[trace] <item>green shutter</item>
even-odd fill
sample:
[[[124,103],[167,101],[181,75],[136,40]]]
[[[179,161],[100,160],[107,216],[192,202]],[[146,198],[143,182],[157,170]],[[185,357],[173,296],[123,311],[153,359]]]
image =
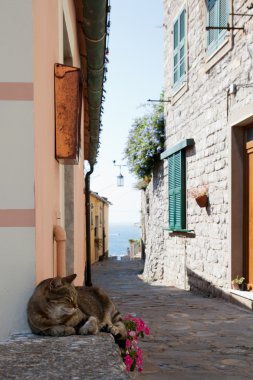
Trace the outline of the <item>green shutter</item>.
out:
[[[174,85],[180,83],[185,73],[185,10],[183,10],[175,22],[173,28],[173,36],[174,34],[173,43],[173,81]]]
[[[171,155],[168,159],[169,191],[169,230],[178,230],[185,229],[186,222],[185,213],[185,150],[181,150]]]
[[[169,207],[169,229],[174,230],[175,226],[174,215],[174,209],[175,205],[174,198],[174,155],[173,155],[168,158],[168,187]]]
[[[228,22],[228,0],[208,0],[207,4],[208,8],[208,26],[221,27],[226,27]],[[226,29],[221,30],[217,29],[210,29],[207,36],[208,46],[208,53],[211,54],[217,49],[224,40],[226,35]]]
[[[217,15],[217,10],[216,1],[212,0],[210,1],[208,1],[208,26],[216,26],[217,18],[216,13]],[[208,46],[210,46],[214,43],[215,43],[217,31],[214,29],[210,29],[208,32]]]

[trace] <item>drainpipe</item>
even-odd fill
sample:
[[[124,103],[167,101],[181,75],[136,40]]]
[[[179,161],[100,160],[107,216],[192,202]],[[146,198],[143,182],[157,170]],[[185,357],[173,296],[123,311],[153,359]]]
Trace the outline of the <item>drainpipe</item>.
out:
[[[56,242],[57,250],[57,276],[63,277],[66,276],[66,257],[65,253],[66,243],[66,232],[62,227],[58,225],[54,225],[53,230],[53,235]]]
[[[86,253],[87,257],[86,259],[85,280],[85,286],[92,286],[91,277],[91,249],[90,230],[91,226],[90,225],[90,175],[93,173],[94,167],[91,163],[90,166],[90,171],[87,172],[85,179],[85,198],[86,218]]]

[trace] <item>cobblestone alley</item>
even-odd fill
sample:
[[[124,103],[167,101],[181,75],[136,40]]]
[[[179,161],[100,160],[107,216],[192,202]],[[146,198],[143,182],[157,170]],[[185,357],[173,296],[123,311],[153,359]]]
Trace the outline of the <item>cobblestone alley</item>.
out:
[[[157,285],[151,285],[143,282],[137,277],[142,267],[141,261],[118,261],[113,259],[97,263],[93,268],[93,285],[100,285],[107,290],[123,314],[135,313],[147,323],[151,330],[150,335],[143,340],[141,346],[143,350],[144,362],[142,374],[135,373],[132,375],[134,379],[157,380],[169,379],[174,380],[194,380],[253,379],[253,312],[217,298],[206,298],[176,288]]]

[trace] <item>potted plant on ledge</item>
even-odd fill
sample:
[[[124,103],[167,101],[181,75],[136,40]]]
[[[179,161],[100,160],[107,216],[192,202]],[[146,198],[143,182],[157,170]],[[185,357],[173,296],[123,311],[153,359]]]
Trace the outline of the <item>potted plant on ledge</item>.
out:
[[[232,289],[236,290],[240,290],[243,291],[247,290],[247,286],[245,282],[245,278],[243,277],[239,277],[239,275],[237,275],[235,279],[232,280]]]
[[[208,185],[203,185],[201,186],[200,186],[191,190],[190,189],[190,194],[196,201],[200,208],[201,207],[207,207],[208,203]]]

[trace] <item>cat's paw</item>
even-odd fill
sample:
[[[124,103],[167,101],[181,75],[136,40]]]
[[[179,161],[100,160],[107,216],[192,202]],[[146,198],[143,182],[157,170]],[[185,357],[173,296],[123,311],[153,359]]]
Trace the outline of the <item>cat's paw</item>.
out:
[[[75,329],[72,327],[65,326],[59,325],[61,326],[55,326],[49,329],[44,332],[44,335],[50,335],[56,337],[60,336],[64,336],[75,335],[76,333]]]
[[[64,335],[67,336],[71,335],[75,335],[76,333],[76,332],[74,327],[72,327],[68,326],[70,327],[65,327]]]
[[[116,335],[120,334],[120,330],[117,326],[113,325],[109,327],[109,332],[114,336],[118,336]]]
[[[93,317],[90,317],[86,323],[79,329],[78,334],[85,335],[91,334],[93,335],[97,334],[99,330],[98,326],[98,322],[97,318]]]
[[[122,322],[117,322],[119,323],[110,326],[108,330],[117,340],[125,340],[127,337],[127,332],[125,326]]]

